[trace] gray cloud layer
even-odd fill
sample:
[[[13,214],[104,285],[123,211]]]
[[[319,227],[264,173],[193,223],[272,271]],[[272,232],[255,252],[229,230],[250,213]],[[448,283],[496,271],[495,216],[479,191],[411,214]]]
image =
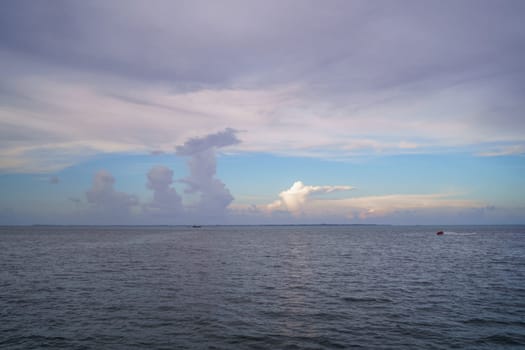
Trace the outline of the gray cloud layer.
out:
[[[2,49],[18,52],[55,64],[133,76],[143,79],[163,79],[203,83],[224,83],[255,74],[274,80],[308,75],[311,80],[319,82],[330,80],[330,85],[348,85],[369,88],[384,88],[451,74],[474,77],[504,71],[517,73],[521,76],[516,82],[522,87],[521,63],[524,54],[522,21],[525,5],[522,1],[457,1],[453,2],[404,0],[379,2],[361,1],[327,1],[322,4],[312,1],[225,1],[218,3],[206,1],[179,2],[158,0],[153,7],[141,1],[92,1],[86,2],[17,0],[3,2],[0,18],[0,40]],[[335,79],[340,72],[345,72],[343,79]]]
[[[167,150],[166,143],[184,141],[192,131],[202,135],[229,125],[247,132],[243,147],[247,150],[301,155],[344,156],[360,152],[405,152],[413,147],[426,153],[465,146],[461,151],[476,154],[500,154],[510,149],[523,154],[525,127],[523,91],[525,87],[525,29],[523,25],[525,2],[518,0],[497,1],[475,0],[453,1],[318,1],[155,1],[155,6],[141,1],[6,1],[0,12],[0,107],[0,169],[15,171],[53,171],[100,152]]]

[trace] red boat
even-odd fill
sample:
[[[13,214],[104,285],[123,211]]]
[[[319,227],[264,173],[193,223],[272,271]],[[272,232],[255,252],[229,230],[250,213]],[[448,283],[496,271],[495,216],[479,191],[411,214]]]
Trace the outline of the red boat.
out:
[[[439,235],[443,235],[445,233],[443,231],[439,231],[435,234]]]

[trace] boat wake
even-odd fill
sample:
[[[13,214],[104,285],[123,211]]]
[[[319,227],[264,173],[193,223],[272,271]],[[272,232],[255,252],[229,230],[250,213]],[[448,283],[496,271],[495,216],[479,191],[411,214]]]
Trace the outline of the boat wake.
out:
[[[475,235],[478,233],[476,232],[465,232],[465,233],[449,231],[444,231],[444,235],[464,236],[470,236]]]

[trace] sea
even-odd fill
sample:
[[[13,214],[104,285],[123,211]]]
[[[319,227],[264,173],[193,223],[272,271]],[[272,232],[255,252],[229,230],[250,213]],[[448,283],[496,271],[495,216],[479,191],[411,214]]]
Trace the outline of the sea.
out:
[[[0,227],[0,349],[365,349],[525,349],[525,226],[314,226],[222,226],[94,227],[66,226]],[[445,235],[435,235],[442,229]]]

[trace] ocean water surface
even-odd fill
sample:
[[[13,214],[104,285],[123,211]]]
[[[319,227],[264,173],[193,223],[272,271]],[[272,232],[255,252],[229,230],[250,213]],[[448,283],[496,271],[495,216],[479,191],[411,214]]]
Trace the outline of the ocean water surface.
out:
[[[206,226],[201,228],[175,227],[0,227],[0,349],[336,349],[352,348],[377,349],[525,349],[525,226],[459,226],[451,227],[409,226]],[[434,233],[441,229],[446,231],[442,237]]]

